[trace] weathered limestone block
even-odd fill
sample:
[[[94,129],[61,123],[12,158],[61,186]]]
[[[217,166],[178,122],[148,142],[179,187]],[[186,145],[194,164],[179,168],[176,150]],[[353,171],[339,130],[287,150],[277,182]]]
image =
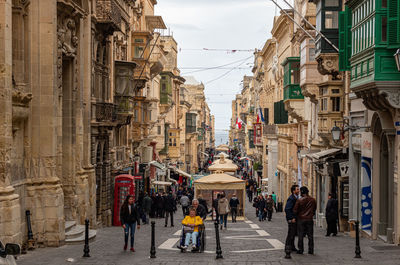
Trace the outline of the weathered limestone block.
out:
[[[22,234],[20,229],[21,217],[20,212],[20,208],[19,195],[15,194],[13,188],[9,186],[10,187],[4,188],[0,188],[0,237],[4,243],[22,243]]]
[[[26,206],[31,212],[32,216],[31,220],[34,237],[38,245],[53,246],[59,246],[64,244],[65,238],[64,197],[64,195],[58,178],[41,179],[31,179],[27,181],[27,193]]]

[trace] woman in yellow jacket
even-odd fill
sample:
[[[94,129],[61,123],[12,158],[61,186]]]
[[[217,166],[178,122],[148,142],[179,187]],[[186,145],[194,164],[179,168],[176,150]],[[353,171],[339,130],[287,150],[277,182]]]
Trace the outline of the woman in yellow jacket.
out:
[[[191,238],[192,240],[192,245],[193,249],[196,249],[196,246],[197,238],[199,234],[199,226],[203,225],[203,221],[201,217],[200,216],[196,216],[196,211],[194,208],[190,208],[188,217],[187,215],[182,222],[182,224],[184,227],[184,232],[186,233],[185,240],[185,245],[180,247],[184,248],[182,249],[187,249],[189,245],[190,241]]]

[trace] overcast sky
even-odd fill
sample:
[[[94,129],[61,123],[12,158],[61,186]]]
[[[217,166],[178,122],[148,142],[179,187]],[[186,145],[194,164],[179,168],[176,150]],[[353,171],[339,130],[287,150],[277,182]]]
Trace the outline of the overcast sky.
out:
[[[202,51],[203,48],[226,49],[237,49],[252,50],[263,47],[264,42],[269,38],[273,22],[273,16],[279,12],[270,0],[159,0],[155,10],[156,15],[161,15],[178,43],[180,51],[178,55],[178,66],[181,70],[182,76],[191,75],[205,84],[205,90],[207,101],[216,120],[216,133],[229,129],[231,113],[231,103],[235,94],[240,92],[240,85],[243,75],[251,75],[251,67],[253,63],[253,52],[240,52],[230,53],[222,51]],[[223,65],[237,61],[235,63],[224,68],[246,68],[244,69],[221,69],[189,73],[197,70],[187,68],[210,67]]]

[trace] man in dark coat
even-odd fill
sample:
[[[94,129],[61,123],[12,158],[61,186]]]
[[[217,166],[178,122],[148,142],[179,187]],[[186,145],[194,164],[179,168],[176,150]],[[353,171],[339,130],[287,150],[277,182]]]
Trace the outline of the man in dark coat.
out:
[[[158,193],[157,197],[156,198],[157,217],[162,218],[164,217],[164,198],[161,193]]]
[[[236,193],[235,195],[234,193],[229,202],[229,204],[232,216],[232,222],[236,222],[236,218],[238,210],[239,203],[239,199],[236,197]]]
[[[288,232],[285,243],[285,254],[286,252],[285,258],[289,259],[291,258],[290,253],[291,255],[291,251],[298,251],[295,247],[294,242],[296,234],[297,226],[296,220],[296,216],[293,211],[299,192],[299,186],[297,185],[292,185],[291,189],[291,193],[292,193],[287,200],[285,207],[286,218],[288,225]]]
[[[193,199],[192,202],[192,206],[196,211],[196,216],[200,216],[203,220],[205,220],[207,216],[207,214],[206,210],[203,205],[199,204],[199,201],[197,199]]]
[[[328,201],[326,207],[325,215],[327,223],[327,232],[326,236],[330,236],[331,232],[335,237],[337,234],[337,230],[338,210],[338,201],[334,198],[332,193],[329,193],[328,197]]]
[[[198,199],[200,205],[202,205],[205,209],[208,214],[208,208],[206,200],[203,199],[201,195],[199,195],[197,199]]]
[[[145,224],[148,224],[149,220],[149,216],[152,208],[152,199],[149,197],[147,192],[146,192],[143,199],[143,209],[145,216]]]
[[[269,195],[266,199],[266,205],[267,215],[268,221],[271,221],[272,217],[273,210],[274,206],[274,201],[272,197],[272,195]]]
[[[260,222],[264,220],[264,214],[266,207],[265,201],[262,195],[260,195],[258,196],[257,207],[259,220]]]
[[[309,191],[307,187],[304,186],[300,188],[300,192],[302,197],[297,200],[295,205],[293,211],[296,215],[297,219],[298,239],[298,249],[297,253],[302,254],[304,250],[303,240],[306,235],[308,239],[308,254],[314,254],[313,226],[314,225],[313,220],[316,210],[316,200],[309,195]]]
[[[170,215],[171,223],[171,227],[173,227],[174,226],[173,221],[173,213],[176,207],[176,202],[172,194],[172,192],[168,192],[170,193],[165,197],[164,201],[165,217],[165,227],[167,227],[168,223],[168,219]]]

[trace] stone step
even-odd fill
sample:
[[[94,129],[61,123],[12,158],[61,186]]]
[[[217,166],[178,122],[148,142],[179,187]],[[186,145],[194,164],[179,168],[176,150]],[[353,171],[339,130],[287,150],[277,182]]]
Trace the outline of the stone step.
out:
[[[85,239],[84,231],[81,236],[72,238],[66,238],[65,243],[70,245],[75,244],[80,244],[84,243]],[[90,242],[94,240],[96,236],[97,232],[96,230],[89,230],[89,240]]]
[[[66,221],[65,224],[65,233],[66,233],[72,229],[76,224],[76,221]]]
[[[68,239],[72,239],[80,237],[83,235],[84,235],[85,227],[84,225],[75,225],[67,232],[65,232],[65,236],[66,240]]]

